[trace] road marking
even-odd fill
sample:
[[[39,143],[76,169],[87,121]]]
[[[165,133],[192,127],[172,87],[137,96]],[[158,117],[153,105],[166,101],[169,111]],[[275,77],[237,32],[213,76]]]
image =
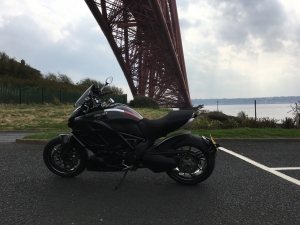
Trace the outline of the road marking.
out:
[[[278,168],[271,168],[269,169],[276,170],[300,170],[300,167],[282,167]]]
[[[221,150],[227,153],[237,157],[251,164],[264,170],[282,178],[295,184],[300,186],[300,180],[298,180],[289,176],[286,175],[277,171],[275,170],[277,169],[267,167],[257,162],[246,157],[236,153],[232,151],[222,147],[219,147],[219,150]]]

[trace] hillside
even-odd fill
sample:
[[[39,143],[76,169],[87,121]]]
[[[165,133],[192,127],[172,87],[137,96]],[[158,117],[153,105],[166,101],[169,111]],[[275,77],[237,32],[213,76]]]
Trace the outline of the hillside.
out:
[[[21,62],[16,61],[15,58],[11,58],[4,52],[0,52],[0,84],[14,86],[33,87],[56,90],[60,90],[72,92],[79,92],[81,93],[86,90],[86,88],[92,84],[94,84],[97,86],[102,87],[103,83],[89,78],[85,78],[75,84],[70,77],[65,74],[60,73],[56,74],[50,72],[47,74],[42,74],[37,68],[33,68],[22,59]],[[116,95],[123,94],[123,89],[113,86],[110,87]]]

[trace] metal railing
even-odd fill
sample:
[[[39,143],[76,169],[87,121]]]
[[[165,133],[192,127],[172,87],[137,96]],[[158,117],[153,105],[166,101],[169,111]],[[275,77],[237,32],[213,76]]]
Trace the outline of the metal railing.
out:
[[[33,87],[29,87],[13,86],[0,84],[0,103],[11,104],[26,104],[35,103],[39,104],[46,103],[73,103],[83,94],[78,92],[71,92],[60,90],[53,90],[41,88]],[[122,95],[108,95],[104,97],[108,98],[113,98],[115,102],[120,103],[127,104],[127,94]]]

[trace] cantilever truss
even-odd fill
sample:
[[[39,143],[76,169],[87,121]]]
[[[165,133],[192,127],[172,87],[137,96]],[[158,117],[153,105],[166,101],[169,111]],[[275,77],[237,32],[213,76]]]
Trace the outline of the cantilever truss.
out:
[[[179,108],[191,107],[191,103],[183,53],[176,3],[176,0],[85,0],[87,4],[107,39],[123,71],[132,92],[133,96],[142,95],[155,99],[159,104],[168,107],[181,107]]]

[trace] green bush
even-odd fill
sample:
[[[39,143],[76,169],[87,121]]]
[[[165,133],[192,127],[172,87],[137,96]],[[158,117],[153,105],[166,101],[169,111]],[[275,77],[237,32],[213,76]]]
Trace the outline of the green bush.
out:
[[[295,127],[294,122],[292,118],[287,118],[287,117],[283,120],[281,120],[282,124],[282,128],[289,129],[294,128]]]
[[[244,119],[248,118],[248,116],[244,111],[240,111],[237,115],[238,118]]]
[[[228,120],[228,116],[220,112],[213,112],[211,113],[210,113],[207,115],[208,119],[213,120],[214,120],[218,121],[223,122]]]
[[[131,107],[138,108],[149,108],[158,109],[159,107],[158,103],[155,100],[145,96],[135,96],[133,101],[132,99],[129,104]]]
[[[257,118],[255,121],[255,118],[249,117],[245,114],[241,112],[239,117],[237,117],[229,116],[220,112],[210,112],[206,114],[202,114],[196,118],[194,122],[187,128],[192,129],[221,129],[244,128],[276,128],[278,127],[277,120],[273,118]]]
[[[258,128],[276,128],[278,120],[273,118],[266,117],[262,118],[257,118],[257,119],[250,117],[252,118],[248,118],[244,119],[238,118],[237,120],[239,124],[239,127]]]
[[[238,128],[239,124],[238,123],[235,119],[228,119],[227,121],[223,122],[223,126],[222,127],[223,129],[227,129]]]

